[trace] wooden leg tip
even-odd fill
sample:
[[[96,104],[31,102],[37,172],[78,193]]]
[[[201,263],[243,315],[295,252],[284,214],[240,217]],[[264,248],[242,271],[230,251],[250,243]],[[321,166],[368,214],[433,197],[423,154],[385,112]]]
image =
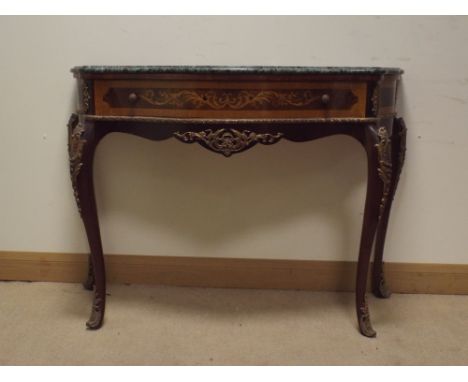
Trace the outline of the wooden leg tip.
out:
[[[370,338],[375,338],[377,333],[376,332],[371,326],[366,326],[368,327],[360,327],[360,331],[363,336]]]
[[[96,330],[102,327],[103,320],[103,316],[102,313],[98,312],[97,312],[93,310],[93,311],[90,318],[86,323],[86,325],[87,329],[92,330]]]
[[[102,326],[104,317],[105,299],[101,298],[99,293],[96,293],[95,295],[90,318],[86,323],[87,328],[91,330],[95,330],[100,328]]]
[[[383,278],[378,284],[378,285],[373,288],[373,293],[376,297],[381,298],[389,298],[391,295],[392,294],[390,290],[384,280]]]
[[[359,327],[361,334],[367,337],[371,338],[376,337],[376,332],[373,328],[371,322],[368,306],[367,301],[367,300],[364,296],[364,301],[362,305],[359,306],[357,310],[358,314],[358,319]]]
[[[83,284],[82,282],[83,288],[87,290],[92,291],[94,286],[94,279],[92,278],[88,278]]]

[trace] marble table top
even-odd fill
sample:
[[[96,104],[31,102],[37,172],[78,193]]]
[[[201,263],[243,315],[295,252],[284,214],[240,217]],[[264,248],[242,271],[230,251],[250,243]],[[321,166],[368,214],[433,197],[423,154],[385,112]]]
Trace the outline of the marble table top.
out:
[[[191,73],[193,74],[198,73],[229,74],[227,73],[248,74],[323,74],[366,75],[400,74],[404,72],[401,68],[381,67],[325,67],[303,66],[76,66],[70,70],[74,73]]]

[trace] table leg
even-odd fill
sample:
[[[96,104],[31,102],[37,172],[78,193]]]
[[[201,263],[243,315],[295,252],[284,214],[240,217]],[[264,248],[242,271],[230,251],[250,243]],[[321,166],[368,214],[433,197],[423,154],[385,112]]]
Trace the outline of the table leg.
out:
[[[356,284],[356,308],[358,321],[360,330],[363,335],[369,337],[375,337],[376,333],[372,327],[366,297],[366,291],[369,266],[372,248],[379,218],[383,214],[388,198],[392,171],[391,152],[391,145],[387,126],[368,126],[366,130],[365,144],[368,160],[368,181],[364,214],[357,273]]]
[[[105,268],[94,193],[93,178],[93,159],[96,146],[101,137],[97,132],[92,121],[80,121],[76,115],[72,115],[69,124],[69,145],[70,167],[71,178],[75,197],[85,228],[87,235],[91,253],[90,257],[95,281],[94,300],[90,318],[86,324],[89,329],[99,329],[102,325],[105,308],[106,285],[105,284]],[[85,286],[90,286],[87,282]]]
[[[386,235],[390,212],[392,203],[398,183],[401,171],[403,166],[406,148],[406,127],[402,117],[394,120],[391,143],[392,157],[392,168],[393,168],[388,199],[377,228],[374,257],[374,264],[372,274],[372,290],[375,296],[382,298],[388,298],[391,293],[385,281],[383,266],[383,255]]]
[[[95,284],[94,273],[91,254],[88,257],[88,272],[86,281],[83,283],[83,287],[88,290],[93,290]]]

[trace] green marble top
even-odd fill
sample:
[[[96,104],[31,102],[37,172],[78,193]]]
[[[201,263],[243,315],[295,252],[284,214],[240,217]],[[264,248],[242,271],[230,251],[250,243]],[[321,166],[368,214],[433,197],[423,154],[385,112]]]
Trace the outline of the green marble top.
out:
[[[221,74],[234,73],[240,74],[244,73],[251,74],[346,74],[352,75],[363,74],[379,75],[386,74],[400,74],[404,72],[399,68],[375,67],[318,67],[296,66],[78,66],[71,69],[72,73],[188,73],[192,74],[199,73],[217,73]]]

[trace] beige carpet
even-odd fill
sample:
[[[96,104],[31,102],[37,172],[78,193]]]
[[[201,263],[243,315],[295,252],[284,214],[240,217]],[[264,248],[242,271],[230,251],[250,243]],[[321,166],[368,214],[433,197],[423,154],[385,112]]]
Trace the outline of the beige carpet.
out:
[[[105,324],[99,331],[87,331],[85,325],[91,303],[91,294],[77,284],[0,282],[0,364],[5,365],[274,365],[363,365],[468,364],[468,296],[394,295],[389,300],[379,300],[369,295],[372,319],[378,334],[376,339],[364,338],[357,332],[352,293],[325,293],[295,291],[185,288],[137,285],[110,285]]]

